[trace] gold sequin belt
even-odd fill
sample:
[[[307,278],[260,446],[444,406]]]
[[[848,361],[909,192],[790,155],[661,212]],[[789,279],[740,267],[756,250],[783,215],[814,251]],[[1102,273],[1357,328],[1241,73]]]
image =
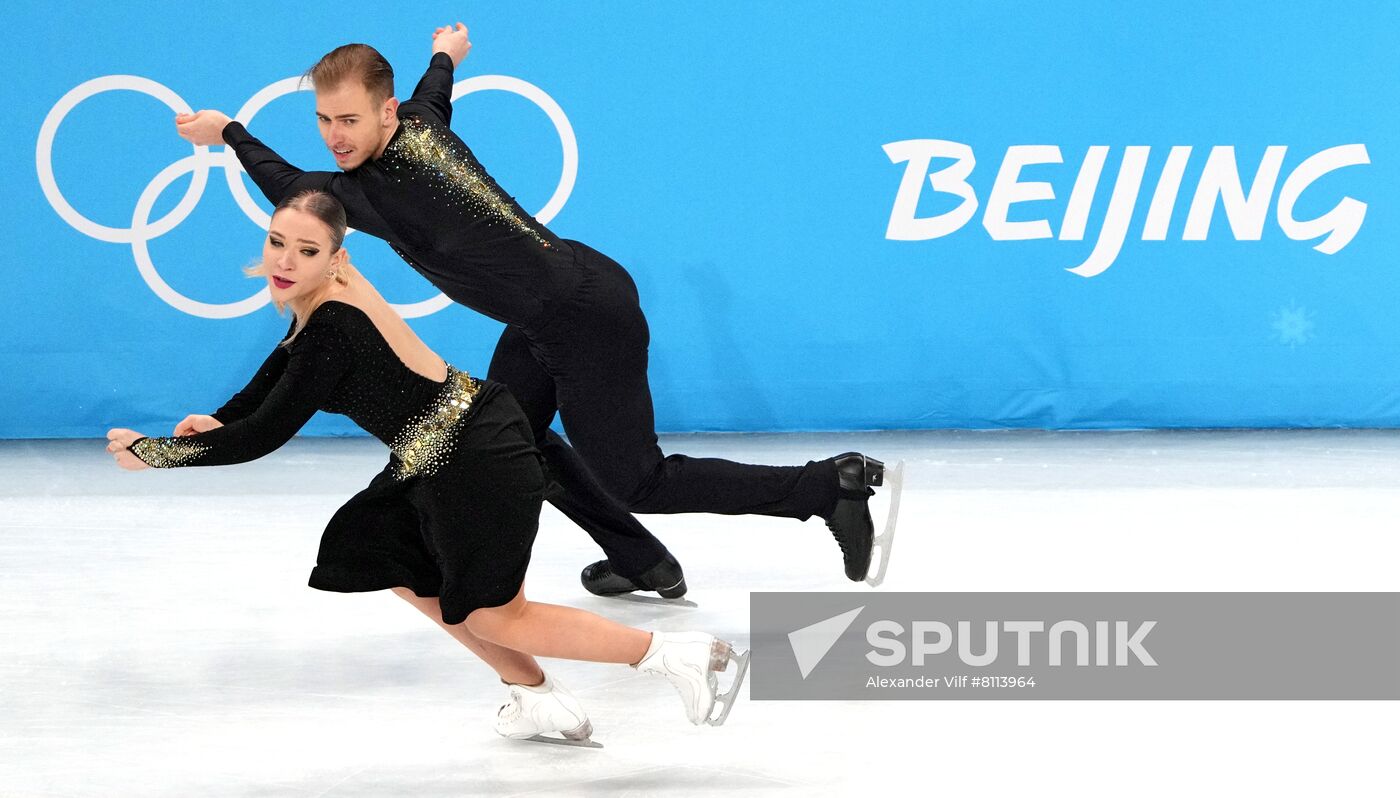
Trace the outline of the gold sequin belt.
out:
[[[395,477],[400,480],[415,476],[430,476],[448,461],[455,443],[458,423],[471,406],[481,387],[480,383],[469,375],[448,365],[447,379],[438,395],[425,411],[413,419],[395,439],[389,448],[400,460]]]

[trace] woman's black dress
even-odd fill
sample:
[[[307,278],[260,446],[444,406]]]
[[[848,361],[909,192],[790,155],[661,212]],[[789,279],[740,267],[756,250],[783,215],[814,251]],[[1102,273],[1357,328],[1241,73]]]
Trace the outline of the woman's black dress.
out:
[[[189,437],[141,438],[130,447],[134,455],[156,468],[234,464],[262,457],[283,445],[319,410],[343,414],[391,448],[387,467],[335,514],[325,530],[310,585],[323,591],[358,592],[407,587],[420,596],[439,596],[444,623],[461,623],[473,609],[507,604],[521,589],[548,484],[527,420],[512,397],[497,384],[477,380],[449,366],[447,379],[440,383],[421,376],[404,365],[368,317],[353,305],[329,300],[316,309],[290,345],[277,347],[245,388],[213,415],[225,426]]]

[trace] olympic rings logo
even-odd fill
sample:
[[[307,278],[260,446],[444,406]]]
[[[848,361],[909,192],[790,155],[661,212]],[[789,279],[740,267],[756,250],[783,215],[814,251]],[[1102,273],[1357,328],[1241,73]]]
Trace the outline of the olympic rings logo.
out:
[[[119,90],[134,91],[154,97],[179,114],[193,110],[177,93],[156,81],[133,75],[111,75],[87,81],[67,92],[48,113],[41,126],[36,149],[36,166],[43,193],[60,217],[79,232],[102,241],[130,244],[138,271],[157,297],[186,314],[214,319],[236,318],[253,312],[271,301],[267,286],[245,299],[228,303],[205,303],[180,294],[161,277],[150,257],[148,242],[173,230],[188,217],[202,197],[211,168],[222,167],[230,192],[247,217],[266,231],[271,219],[254,201],[240,176],[245,172],[231,148],[211,152],[207,146],[194,146],[193,154],[179,160],[159,172],[144,189],[135,205],[130,227],[118,228],[97,224],[74,209],[59,190],[53,171],[52,148],[60,124],[77,105],[98,94]],[[512,93],[531,101],[549,116],[559,136],[563,151],[563,169],[554,193],[535,217],[546,225],[562,210],[574,187],[578,164],[578,146],[572,126],[560,105],[542,89],[522,79],[501,75],[483,75],[460,80],[453,85],[452,101],[479,91],[497,90]],[[301,76],[280,80],[255,93],[233,118],[246,126],[271,100],[303,90]],[[163,217],[152,222],[149,215],[160,196],[178,177],[192,173],[192,181],[181,201]],[[430,315],[451,304],[451,300],[441,293],[424,301],[393,306],[405,319]]]

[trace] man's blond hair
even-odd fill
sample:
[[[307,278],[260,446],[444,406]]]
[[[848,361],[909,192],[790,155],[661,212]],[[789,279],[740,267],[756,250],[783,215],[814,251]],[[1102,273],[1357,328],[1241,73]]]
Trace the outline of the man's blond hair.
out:
[[[333,89],[351,80],[359,81],[368,91],[375,102],[383,102],[394,95],[394,76],[392,68],[385,58],[374,48],[365,44],[353,43],[340,46],[323,56],[305,75],[316,90]]]

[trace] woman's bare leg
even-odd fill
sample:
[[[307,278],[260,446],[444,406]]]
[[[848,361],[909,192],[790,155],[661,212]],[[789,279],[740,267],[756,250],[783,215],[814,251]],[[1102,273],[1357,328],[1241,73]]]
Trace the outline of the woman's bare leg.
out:
[[[421,611],[495,670],[502,680],[511,684],[538,685],[544,681],[543,671],[531,655],[482,639],[470,631],[465,623],[450,625],[443,623],[439,599],[419,597],[407,588],[397,587],[392,591]]]
[[[588,661],[635,664],[645,657],[651,642],[651,633],[622,625],[592,613],[573,608],[528,601],[522,589],[512,601],[499,607],[477,609],[469,615],[464,625],[468,632],[484,643],[493,643],[515,652],[526,652],[530,655]]]

